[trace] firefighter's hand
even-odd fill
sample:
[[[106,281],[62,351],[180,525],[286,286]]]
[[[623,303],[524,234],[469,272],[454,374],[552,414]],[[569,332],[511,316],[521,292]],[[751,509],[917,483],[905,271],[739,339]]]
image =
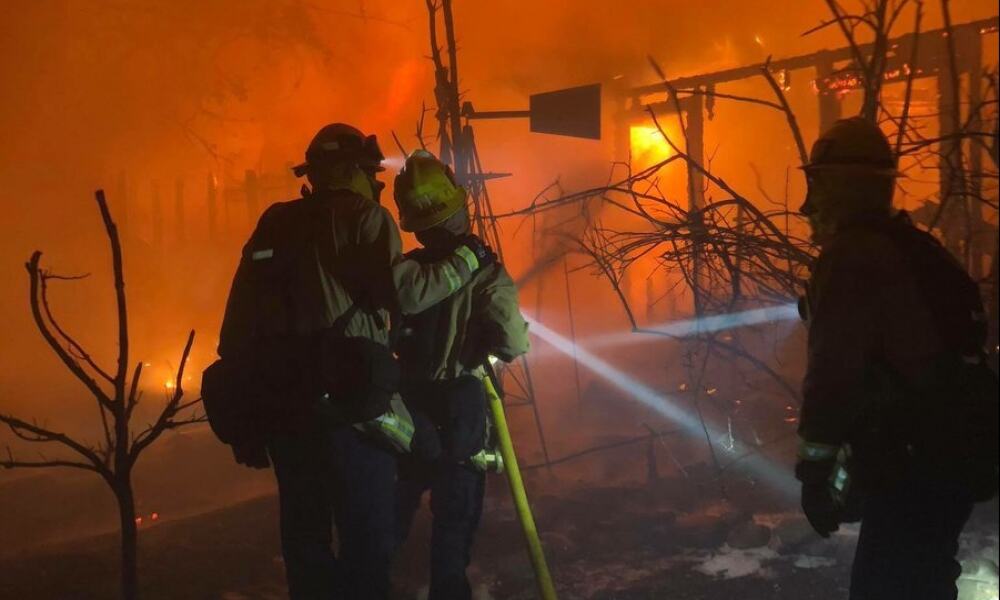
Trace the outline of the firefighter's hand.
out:
[[[496,263],[498,258],[492,248],[476,235],[470,234],[461,238],[459,245],[464,247],[471,251],[478,261],[478,270],[488,267]]]
[[[236,444],[232,446],[234,457],[237,463],[255,469],[266,469],[270,467],[270,463],[265,444],[251,443]]]
[[[801,503],[804,514],[812,527],[821,537],[826,538],[839,529],[840,517],[840,511],[835,502],[829,488],[826,484],[804,483],[802,486]]]

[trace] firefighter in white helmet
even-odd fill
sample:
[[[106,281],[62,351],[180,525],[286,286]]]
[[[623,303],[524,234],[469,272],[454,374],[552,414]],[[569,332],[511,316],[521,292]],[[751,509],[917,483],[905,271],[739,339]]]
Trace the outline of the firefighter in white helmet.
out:
[[[509,362],[529,350],[527,325],[519,310],[516,285],[500,263],[478,271],[460,290],[426,311],[406,317],[397,346],[401,363],[403,396],[419,426],[412,454],[401,457],[398,491],[400,535],[404,540],[424,492],[430,490],[433,519],[429,600],[468,600],[471,588],[466,576],[474,534],[481,516],[486,470],[495,449],[490,437],[485,394],[482,382],[484,364],[490,356]],[[414,232],[423,247],[407,255],[419,263],[432,263],[449,254],[469,235],[470,223],[465,190],[457,184],[450,169],[427,151],[416,151],[407,158],[404,168],[395,181],[394,193],[402,230]]]

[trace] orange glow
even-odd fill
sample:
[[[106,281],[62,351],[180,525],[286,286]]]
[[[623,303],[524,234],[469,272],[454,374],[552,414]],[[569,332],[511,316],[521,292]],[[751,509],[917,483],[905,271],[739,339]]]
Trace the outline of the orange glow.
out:
[[[172,380],[166,380],[164,384],[165,389],[170,390],[174,389],[175,387],[175,382]]]
[[[630,145],[633,164],[643,167],[648,166],[667,159],[676,154],[664,138],[662,133],[653,125],[633,125],[630,129]],[[666,135],[671,135],[670,129],[665,129]]]

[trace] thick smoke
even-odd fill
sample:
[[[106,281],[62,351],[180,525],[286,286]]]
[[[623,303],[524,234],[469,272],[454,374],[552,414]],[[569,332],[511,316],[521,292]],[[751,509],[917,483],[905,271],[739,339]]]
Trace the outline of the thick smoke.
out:
[[[434,105],[424,2],[291,0],[112,0],[93,2],[57,0],[0,5],[0,202],[4,232],[0,244],[0,307],[5,341],[0,349],[0,406],[41,416],[92,417],[92,407],[42,344],[29,317],[23,262],[34,248],[44,249],[46,263],[64,274],[93,273],[86,281],[62,284],[52,291],[54,309],[97,357],[108,361],[114,354],[108,256],[91,192],[106,187],[117,215],[134,237],[126,259],[137,357],[151,360],[150,386],[168,376],[188,327],[199,329],[195,369],[210,360],[228,278],[251,219],[240,206],[223,206],[232,234],[213,246],[205,243],[205,182],[211,174],[222,186],[239,185],[248,169],[277,174],[298,159],[311,134],[326,121],[345,120],[377,133],[387,154],[398,156],[391,131],[411,150],[422,103]],[[655,56],[673,76],[761,61],[768,54],[783,56],[841,43],[833,30],[803,39],[798,35],[824,17],[823,4],[792,1],[701,2],[641,0],[615,4],[593,0],[528,3],[508,1],[456,4],[463,92],[480,109],[523,108],[530,93],[593,82],[614,86],[653,82],[646,56]],[[517,174],[493,187],[499,208],[521,206],[557,176],[568,189],[598,183],[605,178],[613,155],[610,141],[599,143],[530,135],[524,123],[482,123],[476,131],[487,168]],[[154,186],[162,198],[169,269],[153,269],[150,204]],[[504,228],[511,240],[510,265],[515,274],[528,271],[533,260],[530,237],[512,223]],[[960,21],[983,16],[996,7],[984,1],[956,3],[954,19]],[[175,232],[173,198],[177,179],[184,184],[186,238]],[[527,287],[523,294],[526,306],[556,294]],[[718,146],[727,151],[747,135],[719,135]],[[293,182],[285,190],[263,194],[261,206],[294,192]],[[605,324],[617,320],[586,304],[575,307],[584,315],[597,311]],[[783,185],[783,170],[765,179],[774,190]],[[435,130],[430,114],[423,133],[431,144]],[[580,273],[580,285],[601,289]],[[120,191],[130,192],[127,215]],[[938,19],[930,6],[927,27]],[[614,121],[609,107],[606,132]]]

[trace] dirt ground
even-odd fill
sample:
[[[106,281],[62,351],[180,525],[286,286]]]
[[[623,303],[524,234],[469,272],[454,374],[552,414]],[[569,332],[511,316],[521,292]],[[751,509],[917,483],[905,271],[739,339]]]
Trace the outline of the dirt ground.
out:
[[[736,493],[741,502],[694,492],[682,482],[667,480],[644,486],[596,488],[550,487],[536,480],[534,505],[560,596],[564,599],[609,600],[671,599],[830,600],[845,598],[854,532],[847,530],[828,543],[817,539],[795,510],[766,510],[774,504],[767,497]],[[140,532],[142,596],[147,599],[286,599],[278,540],[278,505],[274,495],[265,495],[197,516],[144,523]],[[116,597],[116,537],[111,533],[50,544],[0,561],[0,599],[95,599]],[[514,515],[499,479],[493,479],[470,571],[478,599],[535,599],[532,575]],[[423,598],[430,524],[424,510],[410,538],[397,559],[394,579],[399,599]],[[995,574],[997,538],[997,504],[982,505],[962,542],[965,559],[991,560]],[[970,600],[995,599],[996,584],[993,578],[993,595],[966,595]]]

